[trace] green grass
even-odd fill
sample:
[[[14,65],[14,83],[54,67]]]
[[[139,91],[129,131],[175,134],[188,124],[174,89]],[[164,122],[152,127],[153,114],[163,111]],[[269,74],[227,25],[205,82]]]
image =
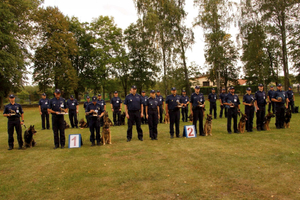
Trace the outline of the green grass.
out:
[[[144,132],[144,142],[139,141],[134,126],[133,141],[126,143],[126,134],[127,126],[111,127],[113,145],[90,147],[89,129],[66,129],[66,140],[69,134],[82,133],[84,145],[78,149],[61,149],[53,150],[53,135],[52,130],[42,131],[38,108],[25,108],[25,115],[26,125],[35,125],[38,132],[35,138],[38,146],[22,151],[15,149],[11,151],[7,151],[7,120],[3,117],[0,121],[0,199],[7,199],[229,199],[300,199],[300,157],[299,145],[300,137],[299,130],[300,114],[293,114],[290,129],[275,129],[275,119],[271,120],[271,131],[227,135],[225,118],[213,120],[213,137],[199,137],[191,139],[181,138],[169,139],[169,125],[159,124],[158,129],[158,141],[151,141],[149,138],[148,125],[141,125]],[[184,125],[191,124],[180,122],[180,128],[181,134]],[[83,110],[81,105],[80,110],[80,118],[83,118]],[[110,112],[110,105],[106,106]],[[300,101],[298,96],[295,102]],[[14,133],[16,146],[16,135]]]

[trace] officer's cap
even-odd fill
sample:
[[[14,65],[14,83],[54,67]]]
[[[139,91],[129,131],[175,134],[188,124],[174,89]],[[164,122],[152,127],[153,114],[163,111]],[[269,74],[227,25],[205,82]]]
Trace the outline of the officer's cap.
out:
[[[98,93],[98,97],[103,95],[99,94]]]
[[[215,90],[215,88],[212,88],[212,90]]]
[[[177,89],[174,87],[172,87],[171,90],[174,91]]]
[[[45,92],[44,94],[43,92],[42,96],[46,96]]]
[[[74,98],[74,96],[72,95],[70,95],[70,98]]]
[[[258,87],[263,87],[263,84],[259,84]]]
[[[182,92],[187,92],[184,90],[182,90]]]
[[[142,93],[145,93],[145,91],[142,91]]]
[[[288,87],[292,89],[292,86],[290,86]]]
[[[56,89],[55,92],[56,94],[61,93],[60,89]]]
[[[114,94],[117,94],[118,92],[119,91],[115,91]]]
[[[160,93],[160,90],[157,90],[157,93]]]
[[[88,99],[90,99],[90,97],[88,96],[85,97]]]
[[[93,96],[92,99],[93,102],[97,102],[97,97],[95,96]]]
[[[235,89],[232,85],[230,88],[230,90]]]
[[[135,89],[136,89],[138,88],[134,85],[130,88]]]
[[[224,90],[225,90],[225,88],[221,89]]]
[[[251,88],[249,87],[245,90],[250,91],[251,91]]]
[[[279,83],[277,86],[278,87],[282,86],[283,85]]]
[[[271,85],[270,88],[273,88],[275,86]]]
[[[195,89],[200,89],[200,86],[197,85],[196,87],[195,85]]]
[[[155,90],[151,90],[150,93],[155,93]]]
[[[9,98],[15,98],[15,97],[12,93],[11,95],[10,93]]]

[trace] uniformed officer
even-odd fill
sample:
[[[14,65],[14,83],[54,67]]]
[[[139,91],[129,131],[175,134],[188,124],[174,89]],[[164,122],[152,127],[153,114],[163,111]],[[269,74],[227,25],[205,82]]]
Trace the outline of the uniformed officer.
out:
[[[42,97],[39,101],[39,109],[42,121],[42,130],[45,130],[45,118],[46,120],[46,125],[47,129],[50,129],[49,116],[48,110],[49,106],[50,100],[46,98],[46,94],[44,93],[43,92]]]
[[[72,96],[71,94],[70,99],[67,100],[67,107],[69,110],[69,118],[71,126],[73,129],[74,127],[78,128],[78,123],[77,114],[79,110],[78,111],[79,107],[79,104],[77,100],[76,99],[75,100],[73,94]]]
[[[216,89],[212,88],[212,93],[210,93],[208,97],[208,101],[210,102],[210,115],[212,115],[212,110],[214,110],[214,119],[218,118],[217,117],[217,110],[216,106],[217,96],[215,92],[215,90]]]
[[[163,111],[165,106],[164,103],[164,99],[162,95],[160,94],[160,90],[157,90],[156,97],[158,99],[159,109],[160,119],[159,117],[160,123],[162,123],[163,115]]]
[[[145,111],[147,103],[148,96],[147,98],[145,91],[142,91],[142,96],[143,108],[143,110],[144,108],[143,113],[147,113]],[[148,121],[145,115],[142,117],[142,124],[147,124],[148,122]]]
[[[64,116],[65,115],[61,114],[62,109],[66,110],[67,108],[67,106],[65,101],[66,100],[61,97],[61,91],[58,89],[56,89],[55,92],[55,96],[54,98],[50,100],[50,104],[49,107],[48,112],[52,114],[52,127],[54,135],[54,142],[55,146],[54,149],[56,149],[60,146],[58,145],[61,144],[61,148],[63,149],[65,145],[65,131]],[[58,135],[58,129],[60,133],[60,136]]]
[[[246,126],[246,130],[249,132],[252,132],[253,130],[253,126],[254,110],[254,98],[252,94],[251,93],[251,89],[249,86],[247,89],[247,94],[244,95],[243,99],[243,103],[245,106],[245,113],[247,116]]]
[[[105,100],[102,99],[102,95],[100,94],[98,94],[98,98],[97,103],[100,104],[100,105],[105,112],[106,110],[106,104]],[[100,117],[100,126],[103,126],[103,117]]]
[[[113,113],[113,117],[114,125],[116,126],[120,125],[120,116],[122,108],[122,101],[120,97],[118,97],[118,93],[116,90],[114,93],[114,97],[112,98],[110,104],[111,102],[111,108]],[[117,118],[119,119],[116,119]]]
[[[137,88],[134,84],[131,88],[130,94],[126,96],[124,103],[125,105],[125,110],[126,116],[128,120],[127,140],[127,142],[130,142],[132,138],[132,127],[134,122],[136,123],[136,127],[138,135],[138,139],[141,141],[143,141],[143,132],[141,128],[141,119],[143,116],[144,115],[143,110],[143,105],[141,96],[138,94],[136,94]]]
[[[171,90],[172,95],[167,96],[166,101],[166,115],[169,116],[170,122],[170,137],[173,138],[174,138],[174,124],[175,122],[176,132],[176,137],[180,137],[179,125],[180,121],[180,108],[177,106],[181,105],[182,107],[182,104],[180,104],[180,96],[176,94],[177,92],[175,87],[172,87]]]
[[[255,99],[256,113],[256,123],[257,129],[258,131],[263,130],[264,130],[263,122],[264,120],[265,114],[266,96],[265,92],[263,90],[263,85],[261,84],[258,85],[259,90],[255,93]]]
[[[227,109],[225,105],[224,105],[226,94],[227,96],[226,91],[224,87],[222,90],[222,94],[221,92],[219,96],[220,102],[220,109],[221,107],[220,112],[220,116],[218,117],[222,118],[223,112],[223,108],[225,112],[225,119],[227,116]]]
[[[20,104],[15,103],[15,97],[12,93],[10,96],[9,94],[9,99],[10,103],[9,104],[5,106],[3,114],[3,116],[8,118],[8,130],[7,128],[8,134],[8,143],[9,147],[8,150],[12,150],[14,147],[14,136],[13,138],[14,128],[15,128],[17,134],[17,138],[19,146],[18,150],[19,149],[23,149],[22,129],[21,125],[23,125],[24,121],[24,113]],[[22,120],[21,122],[20,120],[20,116]]]
[[[196,135],[197,133],[197,122],[199,119],[199,135],[201,136],[205,136],[203,130],[203,116],[205,104],[205,99],[203,93],[200,93],[200,86],[195,86],[195,94],[194,92],[191,96],[190,103],[190,111],[192,115],[193,113],[193,124],[195,127]]]
[[[273,98],[272,99],[273,102],[275,102],[276,116],[276,122],[275,124],[277,129],[283,128],[284,126],[284,119],[285,109],[284,105],[286,102],[286,108],[288,108],[288,100],[285,93],[282,89],[282,85],[279,83],[277,86],[277,91],[275,93]]]
[[[190,97],[186,96],[186,92],[184,89],[182,92],[182,95],[180,99],[180,103],[182,103],[182,120],[183,122],[187,122],[188,114],[188,110],[189,98]]]
[[[103,116],[104,115],[104,111],[100,104],[98,103],[97,102],[97,98],[98,97],[94,96],[92,98],[92,103],[89,103],[86,108],[85,113],[89,116],[89,120],[90,136],[90,142],[92,143],[91,146],[95,146],[95,136],[94,132],[96,131],[96,135],[97,145],[100,146],[100,123],[99,118]]]
[[[85,102],[84,103],[84,111],[85,111],[88,105],[89,103],[90,105],[90,97],[88,96],[86,96],[87,101]],[[86,115],[87,124],[89,125],[89,115]]]
[[[227,130],[230,135],[232,133],[231,128],[231,120],[233,117],[234,124],[233,129],[234,127],[234,133],[238,133],[237,124],[237,115],[239,111],[240,113],[240,102],[238,97],[235,93],[234,95],[235,89],[234,87],[230,87],[230,93],[227,94],[225,98],[225,102],[222,104],[227,105],[228,110],[227,119]]]
[[[274,96],[275,93],[274,88],[273,86],[270,86],[270,90],[268,92],[268,101],[269,103],[268,108],[268,112],[270,112],[272,108],[272,112],[275,113],[275,109],[274,105],[275,107],[275,102],[274,102],[271,100]]]
[[[293,113],[295,113],[294,106],[295,97],[292,89],[292,87],[291,85],[286,93],[286,98],[287,98],[289,102],[288,105],[292,112]]]
[[[159,115],[159,109],[158,100],[155,95],[155,91],[153,90],[150,91],[150,96],[146,104],[146,117],[148,120],[149,131],[151,140],[157,140],[157,128],[158,120],[160,116]]]

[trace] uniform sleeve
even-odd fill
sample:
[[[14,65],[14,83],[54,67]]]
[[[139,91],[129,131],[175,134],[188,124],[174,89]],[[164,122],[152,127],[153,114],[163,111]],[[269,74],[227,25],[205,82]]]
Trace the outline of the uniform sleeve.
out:
[[[202,105],[204,102],[205,104],[205,96],[203,95]]]
[[[118,103],[122,103],[121,97],[119,100],[120,102]]]
[[[20,106],[19,111],[22,115],[24,112],[21,105]]]
[[[67,106],[65,99],[63,99],[64,103],[64,108],[68,107]]]
[[[189,102],[189,97],[187,97],[187,102]]]
[[[245,100],[246,95],[244,95],[243,98],[243,102],[246,102],[246,98]]]
[[[237,99],[237,103],[240,104],[240,101],[238,97]]]
[[[208,97],[209,101],[211,97],[211,94],[209,94]]]
[[[277,92],[275,92],[273,96],[274,99],[278,98],[277,97]]]
[[[86,105],[85,112],[89,112],[90,110],[89,105]]]
[[[41,100],[39,100],[39,106],[43,105],[41,104]]]
[[[69,100],[65,101],[64,107],[67,108],[69,108]]]
[[[49,107],[49,109],[52,109],[52,100],[50,100]]]
[[[5,106],[3,114],[8,114],[9,112],[8,113],[8,108],[9,107]]]
[[[193,95],[191,95],[190,103],[193,103]]]
[[[255,96],[255,100],[259,99],[258,98],[258,95],[256,91]]]
[[[86,109],[86,103],[84,103],[83,106],[84,109]]]
[[[111,98],[110,103],[111,104],[113,104],[113,98]]]
[[[180,97],[180,103],[183,103],[183,99],[184,98]]]
[[[125,99],[124,104],[127,105],[128,105],[128,98],[126,96]]]
[[[165,103],[168,104],[169,104],[169,98],[167,96]]]
[[[224,99],[224,102],[227,103],[228,99],[228,95],[226,95]]]
[[[143,98],[140,96],[140,104],[144,104]]]
[[[79,105],[78,101],[76,99],[76,105]]]
[[[103,100],[103,105],[106,105],[106,103],[104,99]]]

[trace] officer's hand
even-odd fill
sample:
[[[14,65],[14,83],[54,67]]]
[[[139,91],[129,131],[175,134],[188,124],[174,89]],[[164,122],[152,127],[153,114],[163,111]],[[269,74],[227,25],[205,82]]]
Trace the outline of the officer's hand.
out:
[[[141,112],[141,118],[144,116]]]
[[[158,113],[158,119],[160,119],[160,115]]]
[[[76,113],[78,113],[78,110],[76,110]]]
[[[259,110],[259,107],[256,107],[257,110]]]
[[[193,111],[191,111],[192,116],[193,115]]]
[[[118,110],[121,111],[121,109]]]
[[[288,109],[288,105],[286,105],[286,109]]]
[[[93,113],[94,111],[95,110],[90,110],[90,113]]]
[[[223,106],[223,103],[221,103],[221,106]]]
[[[54,112],[58,115],[60,113],[58,112]]]
[[[40,112],[40,115],[42,115],[42,112]]]
[[[23,125],[25,123],[21,121],[20,124]]]
[[[148,113],[146,116],[146,119],[148,119]]]
[[[127,114],[126,113],[126,118],[129,119],[129,115]]]
[[[112,109],[112,112],[114,112],[114,109]]]
[[[249,106],[252,106],[254,104],[249,104]]]

